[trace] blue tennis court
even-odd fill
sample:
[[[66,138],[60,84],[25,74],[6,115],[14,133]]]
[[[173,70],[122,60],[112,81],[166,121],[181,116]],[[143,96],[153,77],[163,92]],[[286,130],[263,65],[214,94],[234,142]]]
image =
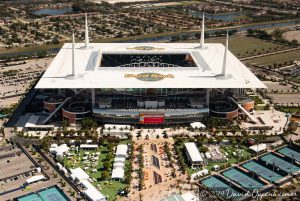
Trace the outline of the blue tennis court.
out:
[[[56,186],[54,186],[52,187],[38,191],[38,192],[23,196],[19,198],[17,198],[17,201],[70,201],[64,193],[59,190]]]
[[[271,153],[270,153],[261,157],[260,159],[268,164],[273,165],[273,164],[277,167],[283,171],[287,173],[294,173],[300,170],[300,167],[287,161],[282,159]]]
[[[223,175],[229,179],[236,182],[237,183],[249,190],[259,189],[263,188],[265,184],[256,180],[257,179],[253,179],[249,176],[239,170],[236,169],[236,168],[232,168],[228,170],[224,172],[223,171]]]
[[[21,198],[16,199],[19,201],[43,201],[38,195],[34,193],[35,194],[32,194],[25,196]]]
[[[284,147],[284,148],[278,150],[277,152],[279,152],[281,154],[285,155],[287,157],[294,159],[299,162],[300,162],[300,153],[293,149],[288,147]]]
[[[46,189],[38,192],[39,196],[45,201],[67,201],[66,196],[61,193],[56,187],[52,187],[47,189]]]
[[[218,194],[219,195],[225,198],[227,198],[232,195],[237,195],[233,197],[233,199],[237,199],[241,196],[237,196],[241,194],[242,193],[232,188],[232,187],[225,183],[221,180],[215,176],[213,176],[206,179],[201,180],[201,182],[204,186],[208,188],[212,191],[217,192],[215,191],[223,192]]]
[[[255,173],[265,179],[273,183],[283,178],[283,176],[261,165],[254,161],[250,161],[242,165],[244,168],[250,171]]]

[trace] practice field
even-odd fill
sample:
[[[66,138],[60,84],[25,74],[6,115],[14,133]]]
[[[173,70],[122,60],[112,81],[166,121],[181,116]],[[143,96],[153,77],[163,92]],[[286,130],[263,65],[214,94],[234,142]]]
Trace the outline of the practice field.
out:
[[[287,173],[294,173],[298,171],[300,171],[300,167],[295,165],[296,164],[291,164],[291,163],[280,158],[271,153],[265,155],[260,158],[263,161],[267,163],[265,164],[269,164],[273,165],[273,164],[280,169]]]
[[[283,176],[278,174],[267,168],[253,161],[249,161],[243,165],[243,167],[250,171],[255,173],[265,179],[273,183],[283,178]]]
[[[270,52],[275,51],[275,48],[279,48],[276,51],[285,49],[285,47],[281,45],[270,42],[265,41],[257,38],[252,37],[240,36],[233,36],[229,38],[229,49],[232,53],[241,58],[242,57],[247,57],[252,55],[250,54],[256,55],[260,52],[261,53],[267,53],[266,51]],[[225,38],[209,38],[205,41],[215,43],[221,43],[225,44]]]
[[[283,66],[285,62],[294,61],[295,61],[299,60],[300,56],[300,50],[295,50],[297,51],[292,51],[284,53],[267,56],[262,57],[249,60],[247,61],[253,63],[254,63],[258,65],[262,65],[277,64],[283,64]]]
[[[263,183],[251,178],[252,177],[248,176],[242,172],[234,168],[232,168],[228,170],[224,172],[223,171],[223,175],[229,179],[236,182],[237,183],[249,190],[253,190],[258,189],[258,190],[264,187],[264,185]]]
[[[278,150],[277,152],[278,152],[286,156],[287,157],[292,158],[299,162],[300,162],[300,153],[293,149],[288,147],[284,147],[284,148]]]
[[[212,191],[216,192],[216,194],[217,196],[219,191],[220,192],[220,196],[224,197],[222,198],[227,198],[231,195],[237,195],[232,197],[233,200],[237,199],[241,196],[237,196],[241,194],[241,192],[239,192],[234,189],[233,188],[222,181],[215,176],[213,176],[206,179],[201,180],[201,182],[204,186],[208,188]]]

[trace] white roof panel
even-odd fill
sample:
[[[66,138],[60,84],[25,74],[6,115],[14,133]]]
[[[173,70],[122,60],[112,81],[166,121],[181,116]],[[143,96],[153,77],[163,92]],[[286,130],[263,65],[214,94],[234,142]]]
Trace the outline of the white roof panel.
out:
[[[203,160],[195,143],[193,142],[189,142],[184,144],[190,156],[192,161],[203,161]]]
[[[114,179],[118,178],[116,179],[122,179],[124,176],[124,169],[120,167],[116,167],[118,168],[114,168],[112,171],[112,177],[110,178]]]
[[[226,76],[221,76],[225,48],[223,44],[207,43],[205,49],[200,49],[198,43],[90,43],[91,48],[84,48],[82,43],[76,44],[75,57],[75,72],[84,76],[74,80],[65,78],[72,73],[72,43],[66,43],[61,49],[40,80],[37,84],[35,88],[265,88],[265,85],[241,62],[231,53],[228,51]],[[194,60],[196,67],[171,67],[141,68],[135,67],[133,68],[99,67],[99,61],[103,53],[130,54],[174,54],[183,53],[190,54]],[[145,81],[127,76],[128,74],[137,75],[143,73],[157,73],[163,76],[171,75],[158,81]]]
[[[250,149],[255,152],[260,152],[266,149],[267,148],[266,144],[257,144],[259,145],[254,145],[249,147],[249,149]]]
[[[33,176],[26,180],[27,183],[30,184],[34,182],[39,181],[45,179],[44,175],[36,175],[34,176]]]
[[[71,172],[73,177],[79,179],[77,180],[81,181],[89,179],[89,176],[85,171],[80,168],[75,168],[77,169],[70,169],[70,173]]]
[[[106,199],[106,197],[93,185],[87,180],[84,180],[80,183],[86,188],[87,188],[84,192],[87,196],[88,197],[93,201],[105,201]]]
[[[117,156],[121,156],[119,155],[123,156],[126,156],[127,154],[127,149],[128,149],[127,145],[123,144],[121,144],[117,146],[116,155]]]

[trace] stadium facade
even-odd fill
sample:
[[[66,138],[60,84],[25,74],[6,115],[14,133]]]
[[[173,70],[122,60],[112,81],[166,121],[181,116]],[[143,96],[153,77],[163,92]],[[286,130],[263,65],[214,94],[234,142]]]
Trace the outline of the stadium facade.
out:
[[[220,118],[229,119],[235,119],[240,111],[251,112],[254,106],[254,102],[245,96],[245,89],[265,88],[264,84],[241,62],[228,50],[228,34],[226,40],[226,44],[204,43],[204,21],[203,19],[200,43],[88,43],[87,18],[86,20],[85,43],[75,43],[73,34],[73,43],[65,43],[35,87],[45,96],[44,103],[44,111],[48,116],[42,123],[46,123],[59,114],[63,118],[73,124],[88,116],[92,117],[98,122],[107,123],[139,125],[154,124],[178,124],[199,121],[205,116],[210,115]]]

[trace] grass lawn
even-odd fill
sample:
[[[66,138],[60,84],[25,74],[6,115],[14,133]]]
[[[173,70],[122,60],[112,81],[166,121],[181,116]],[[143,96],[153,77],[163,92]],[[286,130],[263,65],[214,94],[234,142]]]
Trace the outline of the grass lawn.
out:
[[[270,42],[265,41],[257,38],[244,36],[233,36],[229,38],[229,50],[234,54],[239,57],[244,57],[251,56],[252,51],[254,56],[260,52],[263,53],[267,51],[267,50],[272,51],[274,51],[274,48],[280,48],[277,50],[281,50],[284,49],[284,46]],[[205,41],[215,43],[223,43],[225,46],[225,37],[223,38],[209,38]]]
[[[103,164],[107,158],[108,152],[108,150],[106,146],[99,146],[99,148],[98,149],[94,151],[90,151],[80,150],[79,153],[69,157],[64,157],[64,163],[67,169],[68,168],[75,168],[79,167],[83,169],[84,170],[84,167],[89,167],[89,169],[84,171],[92,178],[97,180],[92,184],[100,190],[100,192],[107,196],[108,196],[108,201],[112,201],[116,199],[117,193],[119,189],[123,189],[126,188],[127,184],[117,181],[105,181],[101,180],[101,172],[104,171],[103,168]],[[100,155],[96,164],[97,165],[93,165],[93,163],[82,163],[85,162],[81,159],[84,157],[85,152],[93,153],[100,152]],[[125,144],[131,140],[124,140],[119,143],[121,144]],[[126,160],[126,167],[129,163],[128,159]],[[112,169],[111,168],[107,171],[111,174]],[[92,172],[93,169],[97,169],[97,172]],[[112,162],[114,158],[110,158],[110,162]],[[70,153],[75,153],[75,151],[71,151]],[[91,162],[91,159],[86,160]]]
[[[225,151],[228,155],[227,154],[228,161],[221,163],[223,162],[219,162],[213,163],[215,162],[210,162],[205,166],[202,168],[192,169],[186,160],[185,152],[183,151],[181,153],[185,160],[187,166],[186,170],[188,173],[190,175],[203,169],[209,169],[207,170],[211,171],[213,166],[216,165],[223,166],[221,165],[230,164],[235,164],[239,162],[244,158],[249,158],[251,157],[251,153],[249,152],[247,147],[243,146],[240,145],[239,148],[237,148],[232,145],[227,145],[229,146],[220,146],[220,148],[221,152],[225,154]],[[184,150],[184,143],[188,141],[184,141],[178,146],[180,149],[180,150]],[[236,154],[235,156],[233,153],[234,151]]]
[[[254,100],[255,104],[264,104],[263,100],[259,97],[257,96],[250,96],[250,98]]]
[[[50,49],[56,48],[60,48],[64,45],[62,44],[44,44],[46,45],[41,45],[29,47],[20,47],[7,49],[5,48],[0,48],[0,56],[11,53],[27,52],[36,51],[41,51],[46,50],[46,51]]]
[[[242,158],[246,158],[251,157],[251,153],[246,150],[249,148],[242,146],[238,147],[240,148],[235,148],[235,147],[231,145],[232,146],[222,146],[221,148],[221,152],[225,154],[225,151],[228,155],[227,157],[228,159],[229,160],[223,163],[219,162],[215,163],[213,162],[207,163],[209,164],[205,167],[209,170],[212,170],[212,167],[215,165],[219,165],[219,166],[227,164],[231,164],[229,165],[235,164],[242,161],[241,160]],[[233,153],[234,151],[236,154],[235,156]]]
[[[259,58],[248,60],[248,62],[255,63],[258,65],[262,65],[275,64],[284,64],[284,62],[286,62],[298,60],[300,59],[300,50],[295,50],[297,51],[293,51],[279,54],[267,56]]]
[[[300,107],[289,107],[279,106],[275,108],[283,112],[288,113],[297,113],[298,112],[299,114],[300,110]]]

